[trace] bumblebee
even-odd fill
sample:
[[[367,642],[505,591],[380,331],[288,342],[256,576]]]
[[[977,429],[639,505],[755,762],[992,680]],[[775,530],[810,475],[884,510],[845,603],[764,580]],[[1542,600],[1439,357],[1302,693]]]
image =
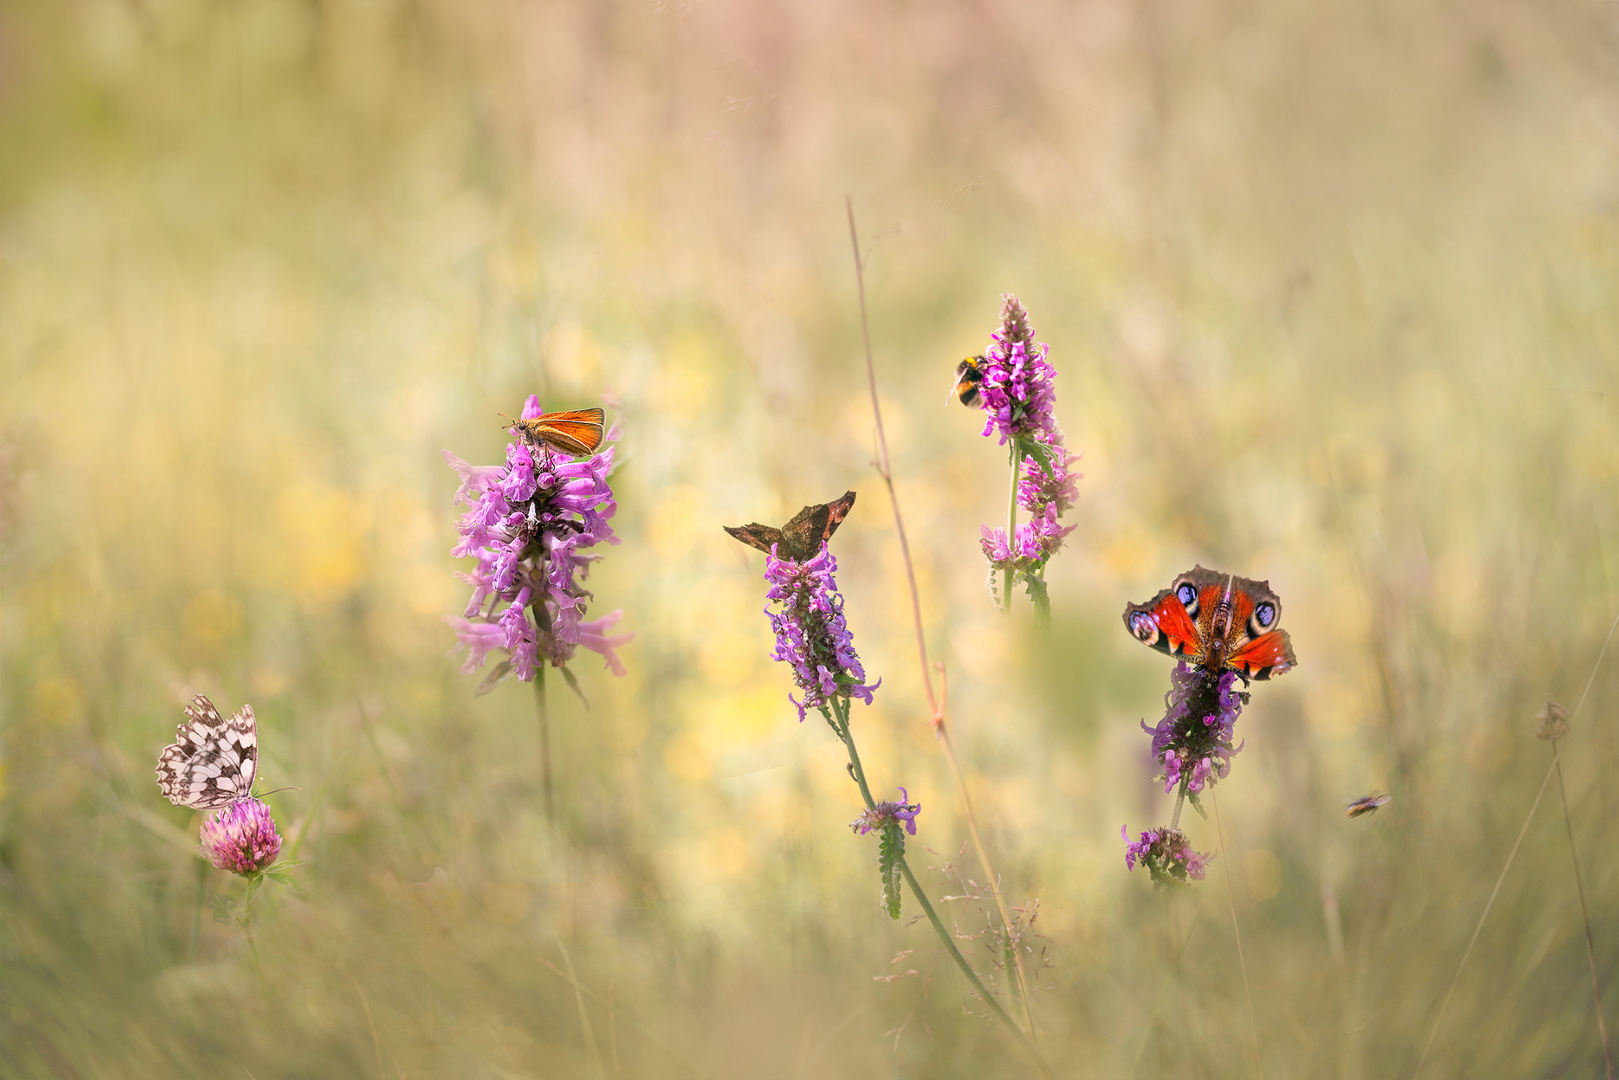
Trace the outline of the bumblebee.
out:
[[[982,366],[985,358],[982,354],[965,358],[957,365],[955,381],[950,392],[966,407],[976,407],[981,401],[979,386],[984,377]]]

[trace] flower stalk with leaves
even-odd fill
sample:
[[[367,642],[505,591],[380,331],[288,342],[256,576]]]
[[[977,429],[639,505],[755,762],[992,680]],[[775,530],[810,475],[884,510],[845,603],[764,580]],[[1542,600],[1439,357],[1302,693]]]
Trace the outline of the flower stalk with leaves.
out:
[[[1033,1057],[1044,1076],[1053,1075],[1035,1046],[988,990],[962,954],[906,862],[904,837],[915,834],[920,805],[911,804],[904,787],[899,801],[877,802],[871,792],[851,729],[852,699],[859,698],[869,705],[880,683],[868,684],[843,613],[844,601],[834,578],[838,566],[823,538],[814,554],[802,561],[789,557],[779,542],[771,544],[765,575],[774,608],[766,608],[777,643],[772,658],[790,664],[802,700],[788,695],[802,720],[811,707],[820,712],[846,749],[850,774],[867,809],[851,826],[858,835],[878,834],[883,910],[894,920],[901,916],[901,881],[905,883],[963,976]]]
[[[975,399],[986,416],[982,437],[997,436],[1000,444],[1007,446],[1011,473],[1007,527],[981,526],[981,547],[989,563],[988,587],[994,597],[998,575],[1004,579],[997,598],[1009,613],[1014,585],[1023,583],[1039,618],[1050,619],[1050,604],[1044,579],[1045,567],[1075,527],[1059,521],[1077,499],[1077,482],[1082,476],[1070,469],[1081,455],[1068,451],[1054,415],[1056,369],[1048,361],[1049,346],[1035,342],[1027,311],[1015,295],[1004,295],[1000,323],[983,355],[970,361],[976,385]],[[1028,513],[1027,521],[1018,524],[1019,507]]]
[[[850,827],[861,836],[876,831],[880,835],[879,867],[882,878],[885,909],[891,918],[898,919],[901,910],[900,866],[905,850],[904,834],[916,835],[915,819],[922,807],[909,804],[906,789],[900,787],[900,800],[879,802],[866,810]]]
[[[528,434],[544,413],[537,395],[529,395],[501,466],[473,466],[446,449],[442,454],[461,479],[454,498],[470,508],[457,524],[461,537],[451,555],[476,559],[472,570],[457,575],[473,589],[463,614],[445,617],[468,652],[462,670],[469,673],[481,668],[492,651],[507,654],[482,680],[476,693],[485,693],[512,676],[535,683],[540,729],[544,796],[548,820],[554,817],[544,667],[557,668],[574,692],[581,692],[569,665],[580,645],[601,655],[614,676],[626,673],[615,651],[633,639],[633,634],[610,634],[623,615],[621,608],[588,622],[583,618],[593,595],[583,584],[591,565],[602,557],[590,548],[620,543],[609,522],[618,508],[610,483],[616,448],[610,444],[580,460]],[[610,443],[618,437],[616,423],[602,441]]]
[[[1166,714],[1155,727],[1141,726],[1152,739],[1152,753],[1164,791],[1177,793],[1170,825],[1144,831],[1133,842],[1125,828],[1127,868],[1134,870],[1138,862],[1148,868],[1158,889],[1201,879],[1212,855],[1196,852],[1179,828],[1182,807],[1189,801],[1200,817],[1208,818],[1199,796],[1229,774],[1232,756],[1243,748],[1241,744],[1233,745],[1234,726],[1250,695],[1236,688],[1241,676],[1232,670],[1216,673],[1180,661],[1171,673],[1171,689],[1165,694]]]

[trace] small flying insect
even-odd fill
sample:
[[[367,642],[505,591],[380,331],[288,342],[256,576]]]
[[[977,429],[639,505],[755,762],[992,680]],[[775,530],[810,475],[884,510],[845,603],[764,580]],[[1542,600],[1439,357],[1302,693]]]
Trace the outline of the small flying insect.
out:
[[[1346,817],[1353,818],[1373,813],[1381,806],[1391,801],[1392,795],[1375,792],[1369,795],[1352,800],[1347,804],[1345,812]]]
[[[979,386],[985,376],[981,366],[986,358],[982,355],[964,358],[958,365],[956,371],[956,378],[947,397],[952,395],[958,398],[965,407],[976,407],[981,399]]]
[[[579,456],[593,453],[602,444],[604,412],[601,408],[584,409],[546,413],[531,419],[513,419],[513,427],[521,440],[531,446],[542,444],[567,455]]]

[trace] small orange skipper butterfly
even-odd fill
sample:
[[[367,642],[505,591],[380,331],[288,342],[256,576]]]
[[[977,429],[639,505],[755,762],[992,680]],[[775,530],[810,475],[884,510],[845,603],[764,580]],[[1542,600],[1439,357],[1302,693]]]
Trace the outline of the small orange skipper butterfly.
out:
[[[521,440],[530,445],[543,444],[567,455],[578,456],[592,453],[602,444],[604,412],[600,407],[580,410],[551,412],[532,419],[513,421],[513,428]]]

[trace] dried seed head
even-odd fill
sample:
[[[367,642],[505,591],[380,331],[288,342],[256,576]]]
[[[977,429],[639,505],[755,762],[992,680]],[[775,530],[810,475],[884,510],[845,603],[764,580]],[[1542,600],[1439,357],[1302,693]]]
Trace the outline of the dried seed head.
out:
[[[1560,740],[1568,734],[1569,722],[1566,710],[1554,701],[1548,699],[1547,703],[1536,715],[1534,733],[1538,739]]]

